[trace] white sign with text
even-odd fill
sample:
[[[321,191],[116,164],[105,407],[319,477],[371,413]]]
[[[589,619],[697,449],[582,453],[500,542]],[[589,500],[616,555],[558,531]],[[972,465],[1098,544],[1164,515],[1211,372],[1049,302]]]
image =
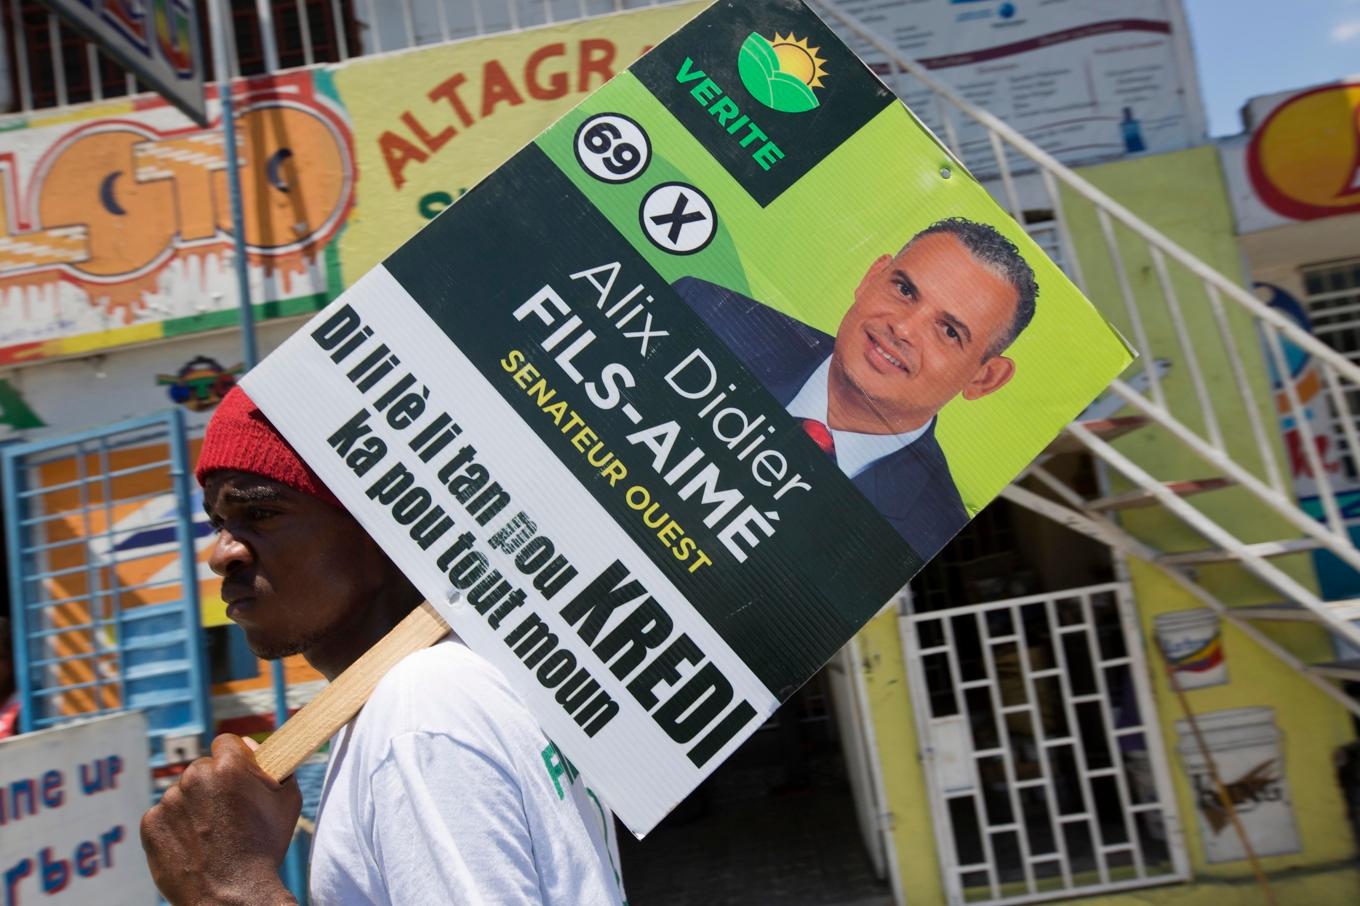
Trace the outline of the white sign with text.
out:
[[[0,742],[0,901],[6,906],[79,906],[96,903],[106,906],[148,906],[158,901],[140,842],[139,821],[151,803],[146,717],[140,712],[126,712],[20,736]]]

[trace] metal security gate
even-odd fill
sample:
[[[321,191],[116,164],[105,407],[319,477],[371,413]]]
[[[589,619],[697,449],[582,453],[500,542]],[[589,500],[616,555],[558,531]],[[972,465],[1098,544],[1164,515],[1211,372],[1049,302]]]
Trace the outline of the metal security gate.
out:
[[[1124,584],[1112,583],[1061,592],[906,615],[901,620],[913,704],[921,739],[944,879],[950,903],[1023,903],[1176,881],[1187,877],[1188,868],[1136,622]]]
[[[210,724],[191,511],[192,499],[182,412],[175,411],[56,439],[10,445],[0,450],[0,485],[4,490],[5,528],[22,730],[38,730],[74,719],[131,709],[146,712],[154,767],[192,756]]]

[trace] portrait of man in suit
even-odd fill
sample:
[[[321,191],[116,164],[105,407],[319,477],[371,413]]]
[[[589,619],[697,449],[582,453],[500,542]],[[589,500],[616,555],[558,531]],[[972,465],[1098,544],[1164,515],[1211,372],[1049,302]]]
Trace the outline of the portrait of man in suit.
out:
[[[897,253],[883,253],[869,265],[833,337],[732,290],[695,278],[681,278],[673,288],[780,402],[920,556],[932,556],[969,518],[934,431],[940,409],[953,399],[976,400],[1002,389],[1015,375],[1016,363],[1004,353],[1033,318],[1038,290],[1033,270],[1013,243],[989,225],[951,217],[934,223],[914,235]]]

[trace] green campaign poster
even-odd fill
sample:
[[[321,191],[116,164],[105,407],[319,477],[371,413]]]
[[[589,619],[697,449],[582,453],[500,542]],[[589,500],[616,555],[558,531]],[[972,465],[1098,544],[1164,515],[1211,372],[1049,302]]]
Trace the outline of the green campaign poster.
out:
[[[722,1],[703,13],[556,123],[323,311],[245,379],[246,389],[466,642],[505,672],[551,736],[635,833],[648,831],[812,674],[1131,361],[1127,347],[1053,263],[809,9],[794,0]]]

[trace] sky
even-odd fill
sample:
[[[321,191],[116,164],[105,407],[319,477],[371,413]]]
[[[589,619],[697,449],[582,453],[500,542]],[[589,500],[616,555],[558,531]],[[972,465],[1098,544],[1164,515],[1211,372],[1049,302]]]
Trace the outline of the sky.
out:
[[[1242,132],[1240,109],[1249,98],[1334,80],[1349,75],[1360,76],[1360,0],[1184,0],[1211,136],[1222,136]]]

